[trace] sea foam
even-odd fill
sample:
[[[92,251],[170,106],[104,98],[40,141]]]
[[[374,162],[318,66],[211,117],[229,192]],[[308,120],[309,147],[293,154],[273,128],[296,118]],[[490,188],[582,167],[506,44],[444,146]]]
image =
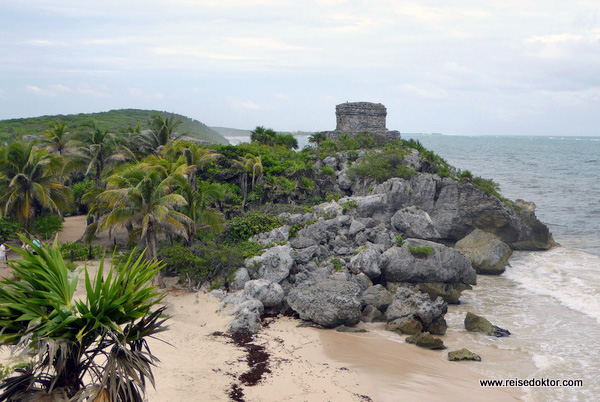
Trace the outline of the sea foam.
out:
[[[595,255],[562,247],[557,247],[547,252],[525,253],[518,253],[511,262],[512,268],[506,270],[505,276],[514,281],[524,288],[537,294],[551,297],[557,300],[560,304],[593,318],[600,324],[600,257]]]

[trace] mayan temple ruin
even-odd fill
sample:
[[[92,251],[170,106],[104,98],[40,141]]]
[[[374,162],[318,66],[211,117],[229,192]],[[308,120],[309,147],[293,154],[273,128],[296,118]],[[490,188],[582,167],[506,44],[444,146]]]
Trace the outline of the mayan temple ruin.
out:
[[[386,128],[386,121],[387,111],[385,106],[381,103],[359,102],[349,102],[336,105],[336,119],[337,125],[334,131],[324,132],[329,138],[338,138],[343,134],[354,134],[366,132],[380,136],[390,140],[395,140],[400,139],[400,133],[397,131],[391,131]]]

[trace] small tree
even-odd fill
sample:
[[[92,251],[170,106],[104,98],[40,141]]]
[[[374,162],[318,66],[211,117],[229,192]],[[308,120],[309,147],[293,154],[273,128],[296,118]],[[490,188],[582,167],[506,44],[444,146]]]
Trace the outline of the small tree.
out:
[[[78,277],[71,277],[55,240],[52,248],[43,245],[39,247],[28,241],[37,256],[25,250],[12,249],[21,254],[22,259],[10,262],[16,276],[16,280],[4,279],[0,287],[0,345],[9,345],[32,352],[31,362],[25,367],[16,369],[16,375],[5,379],[0,386],[0,400],[15,401],[85,401],[142,402],[147,379],[155,385],[151,368],[158,359],[150,353],[146,339],[164,330],[162,314],[165,307],[150,311],[163,296],[149,283],[161,267],[156,263],[147,261],[141,256],[134,261],[133,254],[119,267],[111,268],[105,277],[103,259],[94,280],[85,269],[86,296],[80,300],[74,300]]]

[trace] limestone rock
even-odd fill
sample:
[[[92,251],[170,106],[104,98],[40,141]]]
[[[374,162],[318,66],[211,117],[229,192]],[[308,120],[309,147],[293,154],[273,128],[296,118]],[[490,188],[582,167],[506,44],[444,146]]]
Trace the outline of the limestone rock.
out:
[[[238,313],[234,320],[230,323],[229,328],[230,333],[256,333],[260,331],[261,327],[260,315],[255,312],[248,309],[244,309]]]
[[[363,273],[370,278],[375,278],[382,274],[380,268],[381,262],[381,256],[383,252],[383,247],[380,245],[369,244],[350,259],[349,266],[350,269],[354,274]]]
[[[448,352],[448,360],[451,361],[461,361],[465,360],[476,361],[481,361],[481,357],[465,348],[461,348],[463,349]]]
[[[476,284],[476,273],[467,259],[458,251],[440,244],[424,240],[412,239],[406,239],[401,247],[393,246],[382,254],[382,272],[387,282],[409,282],[413,283],[426,282],[461,283]],[[431,253],[424,257],[414,255],[409,251],[409,247],[427,247],[431,248]]]
[[[418,334],[407,337],[405,341],[408,343],[414,344],[421,347],[429,349],[438,350],[446,348],[443,343],[441,339],[431,336],[428,332]]]
[[[426,282],[416,284],[415,289],[429,295],[432,300],[434,300],[438,297],[442,297],[448,304],[458,304],[460,303],[459,299],[463,290],[473,289],[471,286],[463,283],[445,284],[447,283],[432,283]]]
[[[289,233],[290,225],[285,225],[274,229],[268,232],[258,234],[250,238],[249,240],[259,243],[263,245],[267,245],[278,242],[287,242],[289,237]]]
[[[230,285],[231,290],[237,291],[243,289],[244,287],[246,282],[247,282],[251,279],[247,269],[243,267],[236,270],[236,271],[234,275],[234,279],[232,283]]]
[[[360,318],[360,321],[367,322],[385,321],[385,319],[383,313],[373,305],[366,305],[362,311]]]
[[[362,293],[361,297],[361,301],[362,305],[370,305],[374,306],[378,309],[383,312],[387,309],[392,302],[393,298],[392,294],[388,291],[381,285],[377,284],[368,288]]]
[[[299,314],[300,318],[304,320],[308,320],[328,328],[332,328],[341,325],[351,326],[358,323],[361,314],[359,296],[361,291],[358,285],[349,281],[326,280],[315,284],[308,283],[304,283],[290,290],[286,300],[290,307]]]
[[[428,213],[419,207],[411,206],[398,210],[391,219],[391,225],[404,237],[432,240],[430,239],[440,239],[441,237]]]
[[[420,334],[423,330],[423,326],[420,321],[419,321],[413,317],[403,317],[394,320],[387,323],[386,330],[397,332],[410,335]]]
[[[246,267],[253,278],[258,279],[260,278],[279,283],[283,280],[288,277],[294,262],[291,256],[292,248],[288,245],[283,246],[277,246],[270,248],[260,256],[256,256],[246,260]]]
[[[465,318],[464,323],[465,327],[468,331],[477,332],[481,332],[485,334],[490,336],[501,337],[509,336],[510,332],[494,325],[489,321],[483,317],[474,314],[470,312],[468,312]]]
[[[252,280],[245,283],[244,292],[250,296],[260,301],[266,307],[273,307],[281,304],[284,298],[284,289],[277,283],[263,279],[259,279],[257,280]]]
[[[465,255],[471,262],[474,268],[478,274],[493,274],[497,275],[503,273],[508,260],[512,254],[510,247],[503,242],[495,235],[476,229],[467,236],[456,243],[455,248]]]
[[[392,321],[401,318],[414,318],[418,319],[426,330],[436,322],[436,320],[442,319],[447,311],[447,305],[440,297],[433,302],[426,294],[419,292],[415,292],[405,287],[397,288],[392,304],[387,309],[385,314],[387,321]]]

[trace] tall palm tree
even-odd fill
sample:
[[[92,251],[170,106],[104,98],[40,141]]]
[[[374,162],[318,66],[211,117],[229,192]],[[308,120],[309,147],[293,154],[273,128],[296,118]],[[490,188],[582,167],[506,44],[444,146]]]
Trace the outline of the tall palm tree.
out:
[[[122,144],[119,137],[105,130],[101,130],[92,125],[90,129],[79,133],[75,136],[77,141],[76,146],[76,154],[70,163],[75,167],[85,168],[85,175],[92,175],[97,187],[103,188],[104,184],[102,180],[102,175],[107,167],[115,165],[117,163],[133,158],[133,154]]]
[[[255,156],[251,154],[246,154],[245,156],[233,160],[234,164],[241,170],[240,181],[240,188],[242,192],[243,199],[242,203],[241,208],[244,209],[246,204],[248,193],[248,179],[249,175],[252,175],[252,189],[254,189],[256,178],[260,176],[263,172],[263,168],[262,161],[260,156]]]
[[[201,169],[204,164],[221,156],[220,154],[214,152],[214,150],[208,149],[199,145],[183,141],[175,141],[170,144],[172,145],[166,148],[164,154],[173,159],[182,156],[187,164],[190,168],[188,172],[188,180],[193,189],[197,190],[197,172]]]
[[[23,226],[26,230],[30,229],[32,219],[36,214],[46,210],[56,213],[60,215],[68,207],[70,196],[70,189],[62,184],[60,175],[63,165],[62,157],[50,154],[47,150],[39,148],[32,143],[27,144],[20,142],[15,142],[6,147],[0,147],[0,206],[3,215],[13,215]]]
[[[139,163],[111,176],[107,179],[108,189],[97,196],[99,201],[105,204],[109,212],[100,218],[98,225],[99,230],[129,225],[133,226],[132,236],[141,238],[146,244],[149,249],[153,260],[157,260],[157,235],[161,232],[167,232],[176,234],[188,239],[190,233],[193,233],[194,222],[189,217],[175,209],[188,204],[182,195],[173,193],[178,184],[172,175],[167,175],[163,168],[149,169],[144,163]],[[162,285],[160,276],[156,279]]]
[[[61,156],[65,155],[72,144],[71,133],[67,131],[66,125],[61,122],[52,122],[48,124],[49,129],[42,132],[42,136],[39,143],[45,146],[51,152],[56,153]]]
[[[182,124],[182,121],[176,119],[174,115],[164,118],[158,114],[155,114],[150,121],[150,130],[143,132],[135,137],[136,142],[138,143],[139,149],[142,153],[147,154],[160,152],[162,150],[173,141],[182,136],[174,131],[178,126]]]
[[[223,200],[225,196],[225,191],[221,185],[214,183],[201,183],[196,190],[189,183],[184,182],[181,187],[181,194],[188,203],[182,208],[182,212],[188,216],[195,224],[197,230],[209,228],[216,232],[221,231],[224,220],[223,214],[212,207],[213,203]]]

